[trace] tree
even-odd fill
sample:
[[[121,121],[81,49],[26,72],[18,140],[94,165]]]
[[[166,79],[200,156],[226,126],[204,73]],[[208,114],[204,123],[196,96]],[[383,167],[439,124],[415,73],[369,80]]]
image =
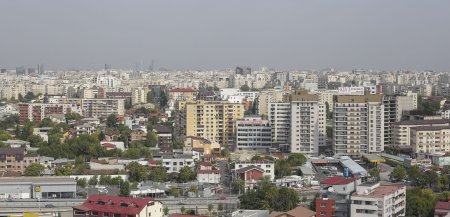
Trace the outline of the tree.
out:
[[[179,182],[185,183],[186,182],[194,180],[196,178],[196,174],[192,169],[192,168],[185,166],[180,170],[178,178]]]
[[[78,120],[82,119],[82,116],[80,114],[76,113],[69,113],[65,114],[66,123],[68,121],[74,120]]]
[[[198,191],[198,190],[197,186],[191,186],[188,191],[190,192],[197,193]]]
[[[372,168],[374,169],[371,169],[369,173],[370,173],[371,177],[373,177],[377,179],[378,181],[379,174],[379,170],[376,168]]]
[[[72,175],[72,169],[73,165],[70,163],[67,164],[63,166],[60,166],[55,168],[55,175],[58,176],[65,176]]]
[[[30,165],[25,169],[24,175],[27,176],[40,176],[44,171],[45,167],[42,165],[38,163],[34,163]]]
[[[280,159],[275,161],[275,175],[278,179],[279,178],[286,176],[291,175],[291,167],[288,161],[289,160],[284,159]]]
[[[163,210],[164,215],[167,216],[169,212],[169,209],[166,205]]]
[[[7,131],[6,131],[0,130],[0,141],[5,141],[13,138],[12,137]]]
[[[219,211],[223,211],[224,210],[224,206],[223,203],[219,203],[218,206],[217,210]]]
[[[245,191],[244,187],[245,189],[245,183],[242,179],[239,179],[235,180],[232,184],[232,192],[235,194],[239,194]]]
[[[114,114],[110,114],[107,118],[106,123],[107,127],[116,127],[117,125],[117,119],[116,114],[112,113]]]
[[[256,190],[249,190],[239,197],[240,203],[240,207],[243,209],[268,209],[272,211],[287,211],[292,209],[296,207],[299,202],[299,198],[298,194],[295,190],[285,187],[276,187],[271,181],[263,180],[259,182]]]
[[[166,170],[165,168],[160,166],[161,167],[156,167],[151,169],[149,177],[149,180],[157,182],[164,182],[168,179],[168,175]]]
[[[77,186],[82,187],[80,188],[85,188],[87,186],[87,182],[86,178],[79,178],[81,179],[77,179]]]
[[[95,175],[89,179],[88,184],[92,186],[94,186],[98,184],[98,177],[99,176]]]
[[[240,89],[242,91],[250,91],[250,87],[246,84],[245,84],[241,86]]]
[[[393,171],[391,176],[392,176],[393,179],[397,181],[405,179],[407,175],[406,170],[403,166],[398,165],[398,166],[395,167]]]
[[[145,146],[148,147],[156,147],[157,145],[157,137],[156,133],[155,133],[152,131],[148,131],[147,136],[146,134],[146,139]]]
[[[177,188],[173,186],[171,186],[168,193],[169,193],[170,196],[179,197],[181,194],[180,189]]]
[[[288,163],[289,161],[290,166],[294,167],[303,165],[304,164],[305,164],[307,159],[306,158],[303,154],[299,153],[291,153],[288,158]]]
[[[434,207],[436,202],[436,198],[431,190],[432,189],[427,189],[413,188],[415,189],[410,189],[406,191],[406,203],[408,207],[406,210],[406,216],[418,216],[420,217],[433,216],[434,212]]]
[[[213,204],[208,204],[208,210],[211,217],[211,213],[214,207]]]
[[[126,181],[122,183],[120,187],[120,196],[129,197],[131,192],[130,187],[130,183],[127,181]]]
[[[433,186],[435,186],[438,182],[439,177],[437,173],[436,172],[436,171],[431,170],[427,170],[426,172],[425,170],[424,177],[427,184],[430,188]]]
[[[102,141],[105,140],[105,133],[102,131],[100,131],[98,135],[98,140]]]
[[[129,176],[129,180],[132,182],[140,182],[148,180],[148,172],[146,167],[136,162],[131,162],[127,167]]]
[[[183,205],[180,209],[180,210],[183,215],[186,211],[186,209]]]

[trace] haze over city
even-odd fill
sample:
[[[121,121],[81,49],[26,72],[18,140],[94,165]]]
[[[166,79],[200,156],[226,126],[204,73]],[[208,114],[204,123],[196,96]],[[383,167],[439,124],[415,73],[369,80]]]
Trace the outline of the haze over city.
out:
[[[148,67],[154,59],[155,66],[173,69],[219,69],[232,68],[237,65],[247,65],[253,67],[265,66],[284,70],[334,68],[341,69],[368,68],[385,70],[408,69],[427,70],[450,70],[448,58],[450,31],[448,27],[450,2],[445,0],[427,1],[414,0],[394,1],[360,1],[356,0],[342,1],[206,1],[111,1],[107,0],[93,1],[85,0],[73,1],[42,0],[38,1],[2,1],[0,17],[1,34],[0,39],[0,58],[2,67],[33,66],[42,63],[49,69],[102,68],[105,63],[118,68],[134,68],[137,62]]]

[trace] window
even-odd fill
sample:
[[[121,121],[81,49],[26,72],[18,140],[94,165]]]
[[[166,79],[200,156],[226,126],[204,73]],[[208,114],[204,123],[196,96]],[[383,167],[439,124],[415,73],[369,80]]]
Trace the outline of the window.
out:
[[[110,214],[106,212],[104,213],[103,214],[104,217],[108,217],[109,215]]]
[[[321,202],[320,207],[326,207],[326,203],[322,203]]]
[[[325,214],[326,216],[326,212],[322,211],[321,210],[320,215],[324,216]]]
[[[114,214],[113,217],[121,217],[121,215],[119,214]]]
[[[94,211],[92,211],[91,214],[93,216],[98,216],[98,212]]]

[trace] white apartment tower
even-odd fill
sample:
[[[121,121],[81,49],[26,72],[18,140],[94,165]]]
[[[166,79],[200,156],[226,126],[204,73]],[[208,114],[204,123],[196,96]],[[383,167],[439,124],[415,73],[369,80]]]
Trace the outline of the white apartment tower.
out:
[[[319,151],[319,146],[326,146],[326,108],[325,104],[319,101],[319,96],[316,94],[309,94],[305,91],[294,92],[290,97],[291,105],[291,117],[290,140],[290,153],[299,153],[317,155]]]
[[[277,147],[283,151],[289,151],[290,147],[289,142],[290,144],[289,136],[290,132],[291,116],[291,104],[288,102],[275,102],[268,104],[268,119],[270,124],[272,128],[272,141],[273,145]]]
[[[355,157],[359,157],[363,153],[378,153],[384,151],[384,113],[383,96],[380,94],[370,94],[372,95],[352,96],[348,95],[344,96],[335,96],[335,100],[333,114],[333,150],[335,154],[347,155]]]

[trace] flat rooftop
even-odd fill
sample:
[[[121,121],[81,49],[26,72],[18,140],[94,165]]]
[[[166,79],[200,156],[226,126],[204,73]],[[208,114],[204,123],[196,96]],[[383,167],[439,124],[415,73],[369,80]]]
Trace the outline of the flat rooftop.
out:
[[[76,180],[72,178],[68,177],[3,177],[1,178],[0,179],[0,185],[4,184],[21,183],[76,183]]]
[[[380,198],[381,198],[387,195],[392,194],[402,188],[405,188],[405,186],[401,185],[381,185],[368,194],[359,194],[356,192],[353,193],[352,196],[361,197]]]

